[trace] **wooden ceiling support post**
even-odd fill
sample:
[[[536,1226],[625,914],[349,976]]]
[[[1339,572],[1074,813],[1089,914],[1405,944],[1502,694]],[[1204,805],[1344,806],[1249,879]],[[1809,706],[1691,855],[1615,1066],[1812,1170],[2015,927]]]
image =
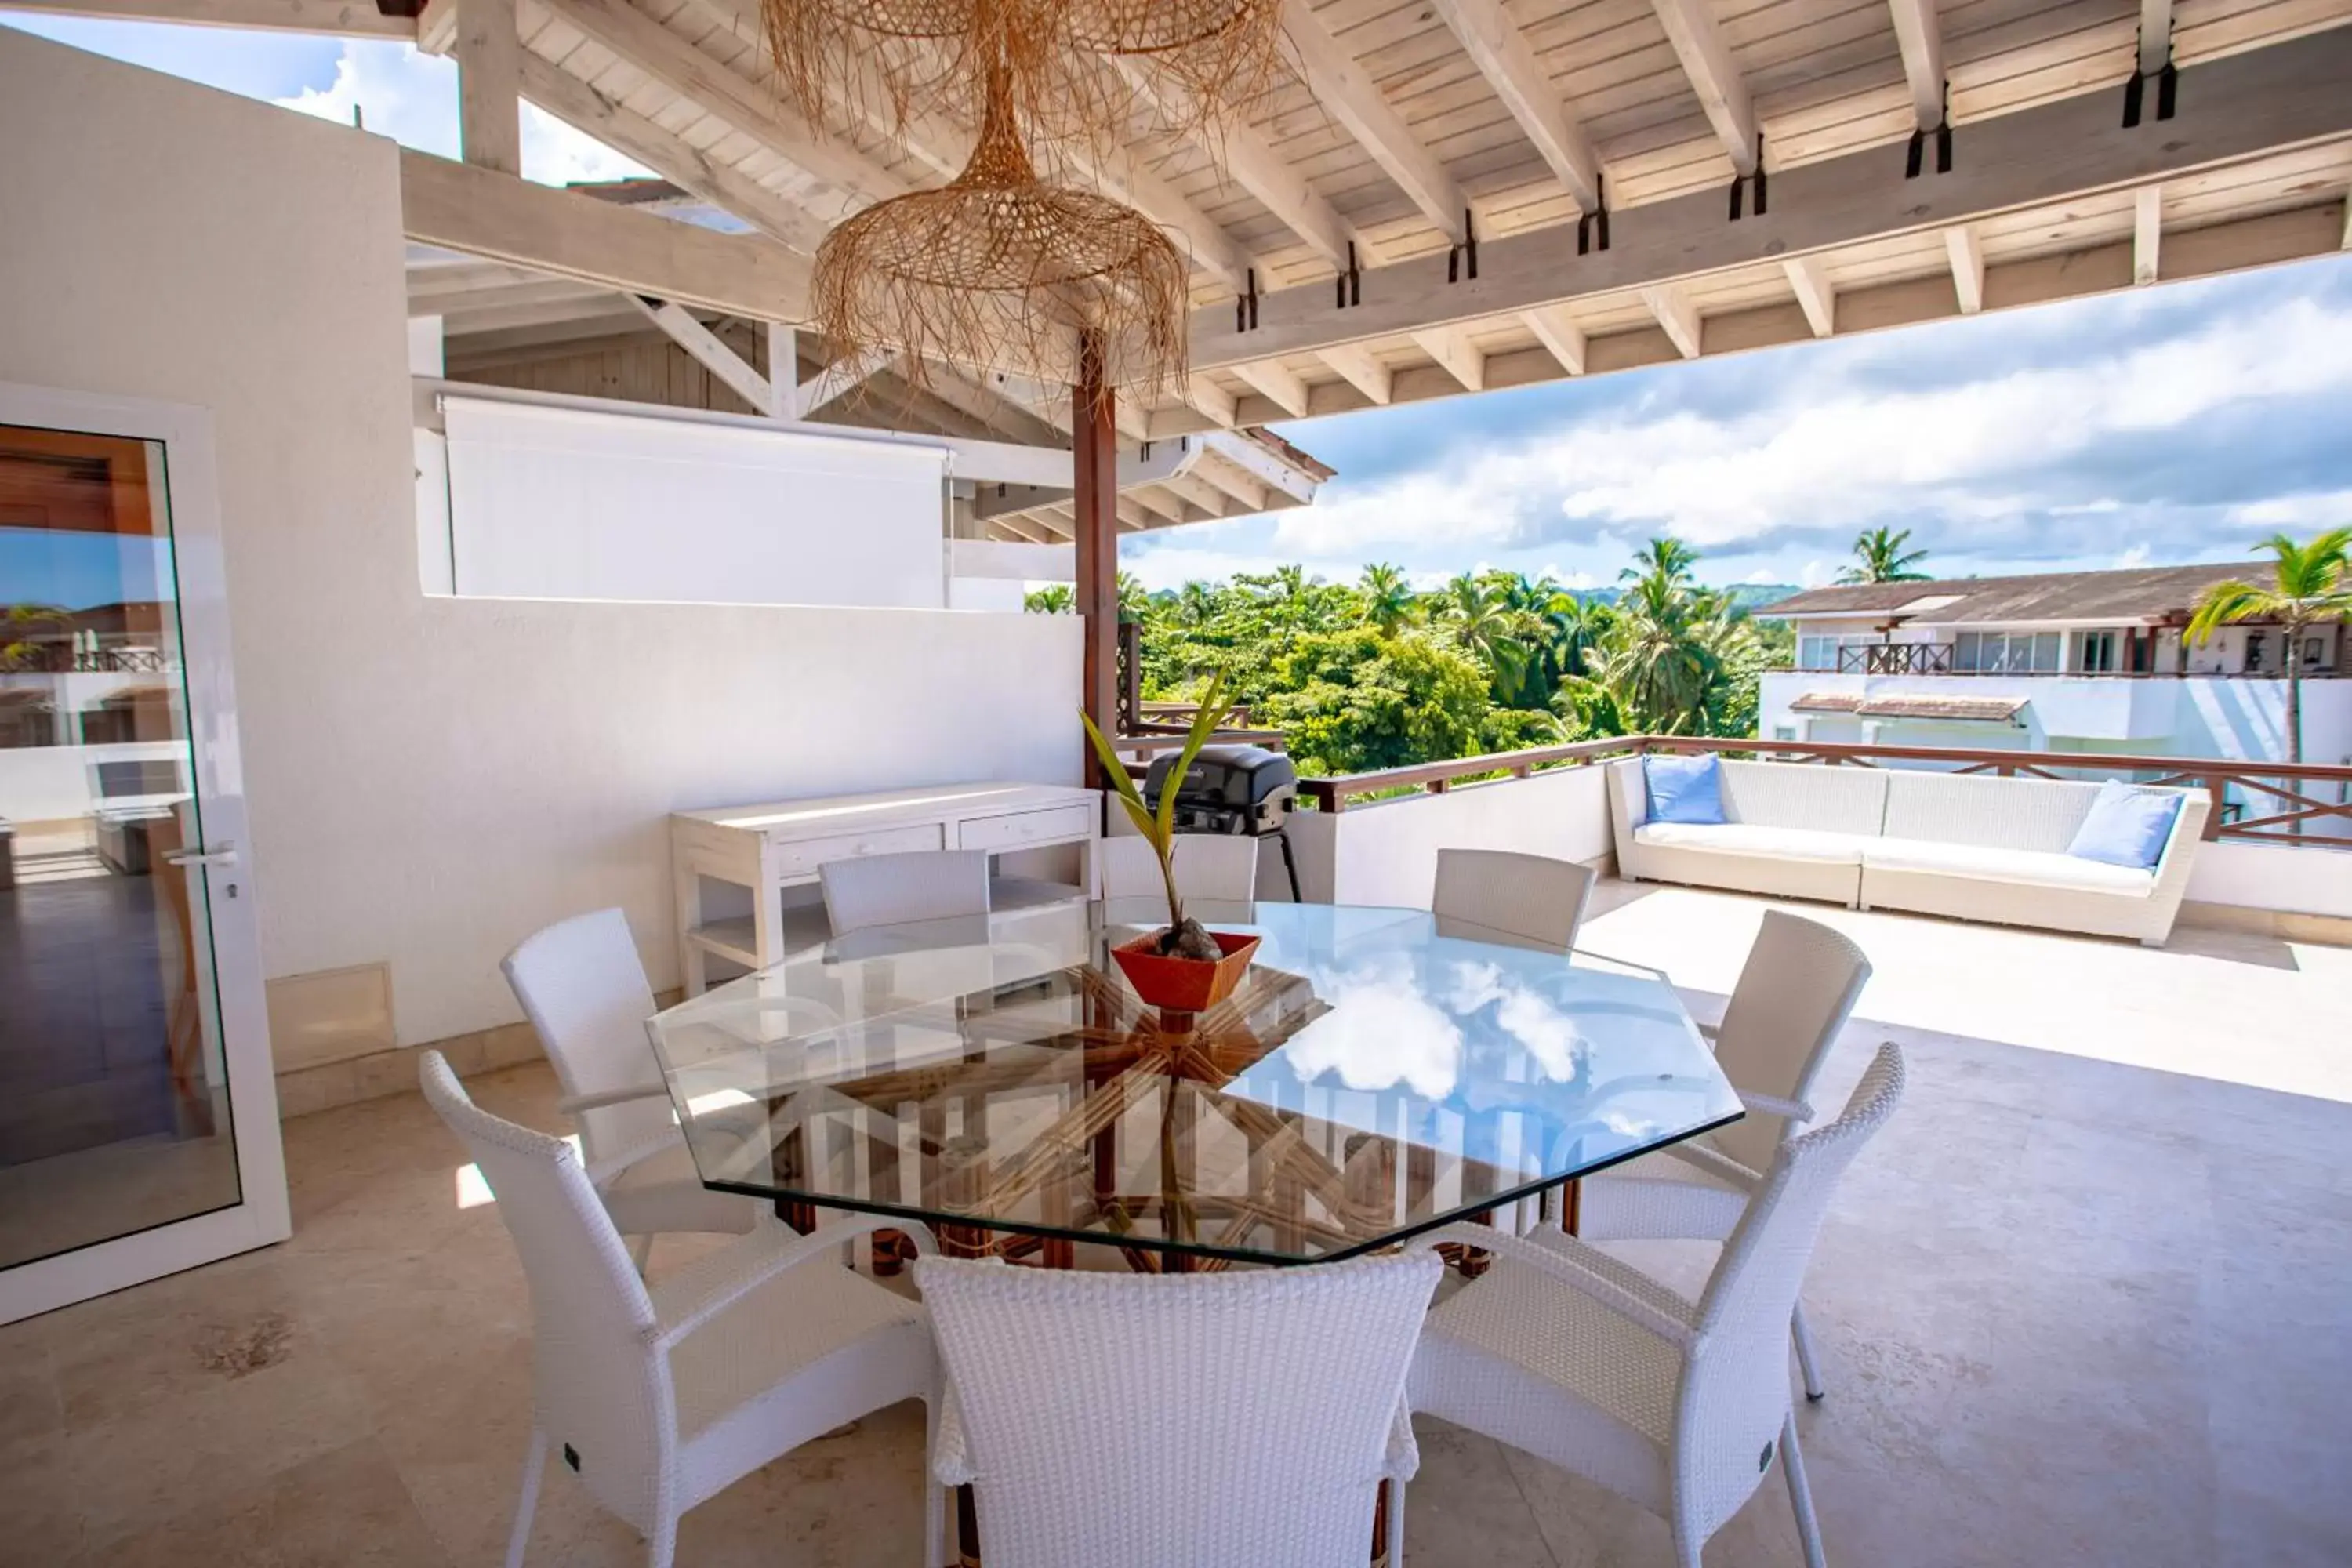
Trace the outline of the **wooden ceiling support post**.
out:
[[[1078,381],[1072,390],[1076,571],[1075,607],[1085,626],[1081,701],[1084,711],[1106,735],[1116,737],[1118,670],[1118,463],[1115,393],[1105,382],[1103,351],[1099,337],[1090,332],[1081,339]],[[1088,745],[1082,776],[1096,787],[1110,787]]]

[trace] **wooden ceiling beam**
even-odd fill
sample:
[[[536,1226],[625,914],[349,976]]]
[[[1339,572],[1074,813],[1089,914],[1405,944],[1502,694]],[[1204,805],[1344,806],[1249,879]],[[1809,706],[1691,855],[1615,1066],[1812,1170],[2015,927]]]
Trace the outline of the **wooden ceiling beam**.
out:
[[[1835,290],[1817,258],[1801,257],[1784,259],[1783,268],[1815,338],[1827,338],[1834,332]]]
[[[2160,187],[2150,185],[2135,192],[2134,205],[2135,216],[2133,283],[2143,286],[2158,281],[2161,236],[2162,195]]]
[[[669,90],[678,94],[840,194],[844,212],[908,192],[905,183],[845,142],[808,123],[764,86],[749,80],[625,0],[536,0],[548,13]]]
[[[1970,226],[1961,225],[1945,230],[1944,238],[1953,279],[1958,309],[1962,315],[1977,314],[1983,309],[1985,263],[1979,239]]]
[[[1937,0],[1889,0],[1890,12],[1918,130],[1931,132],[1943,123],[1946,73],[1942,37]]]
[[[738,353],[679,305],[632,294],[625,297],[669,339],[756,411],[774,416],[780,412],[775,387],[791,385],[790,368],[782,378],[761,374]]]
[[[1306,0],[1285,0],[1283,20],[1297,65],[1314,96],[1451,243],[1461,243],[1468,233],[1468,201],[1458,184],[1389,103],[1361,65],[1327,28]]]
[[[1389,367],[1362,347],[1352,344],[1333,344],[1318,350],[1318,356],[1327,365],[1360,393],[1374,405],[1383,405],[1391,401],[1392,394],[1392,374]]]
[[[1745,80],[1734,63],[1715,20],[1708,0],[1651,0],[1654,8],[1701,107],[1738,174],[1752,174],[1758,167],[1758,123]]]
[[[706,307],[755,320],[796,320],[805,315],[810,268],[806,259],[763,237],[717,232],[403,148],[400,156],[404,232],[409,238],[614,289]]]
[[[1349,245],[1360,237],[1309,182],[1248,125],[1236,123],[1223,127],[1210,152],[1218,154],[1231,177],[1335,268],[1349,266]],[[1132,57],[1121,57],[1116,67],[1141,97],[1173,121],[1197,121],[1184,89]],[[1368,252],[1358,259],[1370,260]]]
[[[1955,167],[1929,180],[1904,180],[1901,160],[1881,146],[1774,172],[1769,213],[1728,224],[1719,188],[1614,212],[1612,247],[1579,254],[1576,225],[1559,225],[1481,242],[1479,277],[1449,282],[1444,255],[1417,257],[1367,270],[1360,303],[1338,307],[1328,281],[1308,282],[1261,295],[1254,328],[1238,331],[1229,305],[1196,310],[1191,321],[1192,367],[1204,371],[1486,319],[1895,236],[1924,233],[2243,162],[2278,150],[2352,135],[2352,28],[2336,28],[2184,68],[2174,120],[2126,130],[2105,91],[2056,100],[1957,128]]]
[[[1682,358],[1697,359],[1702,353],[1704,335],[1702,321],[1692,302],[1681,289],[1670,282],[1644,287],[1641,291],[1643,300]]]
[[[1567,311],[1558,307],[1545,307],[1520,312],[1520,320],[1570,376],[1585,374],[1588,353],[1587,335]]]
[[[1234,424],[1238,410],[1238,399],[1205,376],[1195,375],[1190,378],[1184,401],[1205,415],[1216,425],[1229,427]]]
[[[226,27],[241,30],[281,31],[412,40],[418,35],[415,17],[383,16],[370,0],[9,0],[8,9],[54,15]]]
[[[1434,0],[1433,4],[1501,102],[1582,212],[1593,210],[1601,204],[1601,167],[1591,142],[1556,89],[1529,44],[1496,0]]]
[[[1412,334],[1413,341],[1467,391],[1481,391],[1486,389],[1486,357],[1469,340],[1465,330],[1457,326],[1425,329]]]
[[[813,255],[827,228],[819,217],[727,164],[716,162],[676,135],[609,98],[586,82],[538,56],[526,52],[520,68],[522,95],[543,110],[594,140],[634,159],[684,191],[728,213],[799,252]]]
[[[2173,0],[2139,0],[2139,21],[2137,67],[2140,75],[2148,76],[2159,73],[2170,58],[2173,19]]]
[[[1299,376],[1276,361],[1261,361],[1230,366],[1234,374],[1293,417],[1304,416],[1309,398],[1307,387]]]

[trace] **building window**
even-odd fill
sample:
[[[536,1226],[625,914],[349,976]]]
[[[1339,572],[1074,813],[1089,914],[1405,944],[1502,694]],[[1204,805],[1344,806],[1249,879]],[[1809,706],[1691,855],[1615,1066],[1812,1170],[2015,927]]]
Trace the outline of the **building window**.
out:
[[[2084,632],[2079,634],[2077,669],[2084,673],[2113,673],[2116,668],[2116,634],[2111,630]]]
[[[1962,672],[1992,673],[2050,673],[2061,670],[2064,637],[2057,632],[1962,632],[1956,636],[1952,668]]]
[[[1773,728],[1773,740],[1783,742],[1793,742],[1798,738],[1795,726],[1788,724],[1776,724]]]
[[[2249,674],[2261,673],[2265,643],[2264,633],[2258,630],[2248,631],[2246,637],[2242,672]]]
[[[2315,636],[2305,638],[2303,646],[2303,664],[2305,668],[2320,668],[2325,658],[2326,643],[2323,637]]]
[[[1856,645],[1837,637],[1817,635],[1802,637],[1799,639],[1798,668],[1804,670],[1832,672],[1840,668],[1840,654],[1844,647]]]

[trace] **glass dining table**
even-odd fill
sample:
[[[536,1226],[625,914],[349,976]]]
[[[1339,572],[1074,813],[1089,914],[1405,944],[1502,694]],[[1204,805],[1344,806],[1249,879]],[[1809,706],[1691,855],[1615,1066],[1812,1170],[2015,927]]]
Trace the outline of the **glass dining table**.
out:
[[[826,1207],[920,1220],[950,1255],[1018,1257],[1069,1268],[1080,1247],[1113,1247],[1143,1271],[1315,1263],[1377,1251],[1454,1221],[1484,1215],[1738,1118],[1741,1103],[1672,986],[1661,973],[1589,953],[1536,950],[1505,933],[1409,910],[1273,902],[1195,909],[1209,925],[1263,938],[1250,970],[1230,999],[1199,1015],[1163,1014],[1139,1000],[1108,952],[1164,921],[1164,904],[1069,904],[851,932],[656,1015],[648,1030],[699,1175],[709,1187],[767,1198],[803,1229]]]

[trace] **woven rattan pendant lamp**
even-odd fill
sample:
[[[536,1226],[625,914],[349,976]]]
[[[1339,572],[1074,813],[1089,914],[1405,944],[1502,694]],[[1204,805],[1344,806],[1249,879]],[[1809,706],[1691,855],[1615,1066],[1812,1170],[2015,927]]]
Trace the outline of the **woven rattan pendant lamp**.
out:
[[[1044,182],[1036,174],[1018,125],[1013,41],[1001,33],[975,39],[984,84],[980,135],[967,166],[948,184],[877,203],[836,225],[819,248],[812,284],[815,323],[841,356],[876,348],[898,351],[905,377],[921,385],[932,363],[1009,371],[1051,384],[1075,383],[1082,335],[1100,343],[1106,382],[1140,391],[1165,391],[1183,384],[1188,266],[1171,241],[1145,216],[1096,193]]]
[[[1281,0],[761,0],[764,35],[780,86],[812,120],[822,121],[844,101],[901,126],[916,106],[973,122],[987,112],[988,59],[1000,54],[1012,68],[1012,93],[1024,127],[1033,141],[1086,140],[1106,149],[1127,140],[1134,91],[1114,63],[1143,63],[1174,92],[1155,95],[1154,116],[1171,135],[1212,132],[1235,109],[1255,100],[1270,82],[1282,47]]]

